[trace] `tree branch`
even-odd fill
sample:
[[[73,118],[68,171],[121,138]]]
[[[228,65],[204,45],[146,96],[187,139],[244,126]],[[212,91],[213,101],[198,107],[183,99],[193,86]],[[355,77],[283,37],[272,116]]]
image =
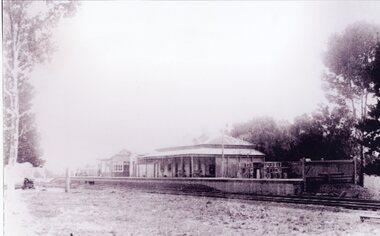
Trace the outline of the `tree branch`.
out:
[[[5,110],[7,113],[8,114],[12,116],[13,116],[17,113],[13,112],[15,111],[9,108],[6,108]]]
[[[355,119],[357,119],[356,112],[355,104],[354,103],[354,99],[352,98],[350,99],[353,111],[353,115]]]
[[[5,68],[7,71],[11,71],[11,68],[9,64],[7,63],[3,63],[4,66],[5,64]]]
[[[368,99],[368,95],[369,93],[366,89],[365,93],[364,108],[364,115],[363,119],[367,118],[367,113]]]
[[[18,135],[19,138],[23,136],[25,134],[32,130],[32,128],[30,125],[29,128],[26,128],[26,125],[22,125],[24,126],[22,127],[20,132],[19,133],[19,137]]]
[[[30,110],[26,110],[28,111],[25,111],[20,114],[19,115],[20,120],[22,118],[30,113]]]
[[[5,94],[11,98],[12,98],[12,94],[5,88],[4,87],[3,91]]]

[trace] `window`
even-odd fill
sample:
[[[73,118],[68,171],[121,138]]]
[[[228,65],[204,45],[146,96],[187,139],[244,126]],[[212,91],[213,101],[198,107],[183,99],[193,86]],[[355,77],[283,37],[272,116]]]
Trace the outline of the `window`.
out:
[[[116,172],[122,172],[123,170],[123,165],[118,163],[116,164],[115,164],[113,169],[115,173]]]

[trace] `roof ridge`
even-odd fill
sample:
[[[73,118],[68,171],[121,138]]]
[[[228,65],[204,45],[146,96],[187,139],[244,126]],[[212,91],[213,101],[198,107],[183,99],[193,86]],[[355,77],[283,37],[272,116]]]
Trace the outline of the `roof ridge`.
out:
[[[218,136],[212,139],[210,139],[204,144],[214,144],[239,145],[253,145],[253,144],[247,141],[235,137],[228,135],[225,134]]]

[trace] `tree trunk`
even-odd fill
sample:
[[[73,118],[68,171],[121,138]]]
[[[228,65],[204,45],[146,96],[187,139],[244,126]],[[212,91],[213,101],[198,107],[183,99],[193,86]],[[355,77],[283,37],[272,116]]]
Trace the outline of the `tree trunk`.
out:
[[[364,154],[363,145],[360,145],[360,162],[359,179],[359,184],[360,186],[364,186]]]
[[[13,115],[12,120],[12,124],[13,128],[11,131],[10,150],[9,163],[12,167],[16,164],[18,155],[19,137],[19,123],[20,119],[19,110],[18,88],[14,85],[13,91],[16,95],[14,98],[14,112],[17,113]],[[16,84],[17,86],[17,83],[15,80]]]
[[[11,118],[12,127],[10,135],[11,135],[10,144],[10,149],[9,164],[12,168],[17,161],[18,154],[19,132],[20,111],[19,96],[19,82],[18,77],[19,79],[18,56],[19,56],[17,46],[17,36],[16,36],[12,46],[12,57],[13,55],[12,62],[12,74],[11,72],[12,80],[12,87],[10,91],[10,95],[13,102],[10,110],[12,111]],[[17,35],[14,28],[12,28],[14,36]]]
[[[360,144],[360,157],[359,176],[359,184],[360,186],[364,186],[364,171],[365,161],[364,148],[363,144]],[[368,92],[366,89],[361,97],[361,120],[364,121],[367,117],[367,110],[368,96]],[[363,139],[363,134],[359,129],[359,140],[362,141]]]
[[[351,100],[351,103],[353,114],[354,119],[357,120],[356,110],[354,100],[353,99],[349,99]]]

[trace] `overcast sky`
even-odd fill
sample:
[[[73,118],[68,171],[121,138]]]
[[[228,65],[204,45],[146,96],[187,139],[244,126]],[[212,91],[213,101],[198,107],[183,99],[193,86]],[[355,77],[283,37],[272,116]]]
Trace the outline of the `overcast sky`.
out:
[[[34,104],[38,128],[41,134],[41,144],[48,167],[58,170],[69,163],[73,166],[101,158],[107,158],[124,148],[141,154],[156,148],[190,143],[192,139],[204,133],[216,134],[227,122],[231,128],[235,123],[247,121],[258,116],[271,116],[277,119],[292,121],[295,116],[314,111],[324,99],[321,83],[322,64],[321,55],[331,34],[342,31],[349,24],[359,20],[380,24],[380,2],[322,2],[235,2],[221,1],[193,2],[167,1],[163,2],[87,1],[83,3],[74,18],[62,20],[53,35],[58,49],[50,62],[37,67],[32,77],[36,92]]]

